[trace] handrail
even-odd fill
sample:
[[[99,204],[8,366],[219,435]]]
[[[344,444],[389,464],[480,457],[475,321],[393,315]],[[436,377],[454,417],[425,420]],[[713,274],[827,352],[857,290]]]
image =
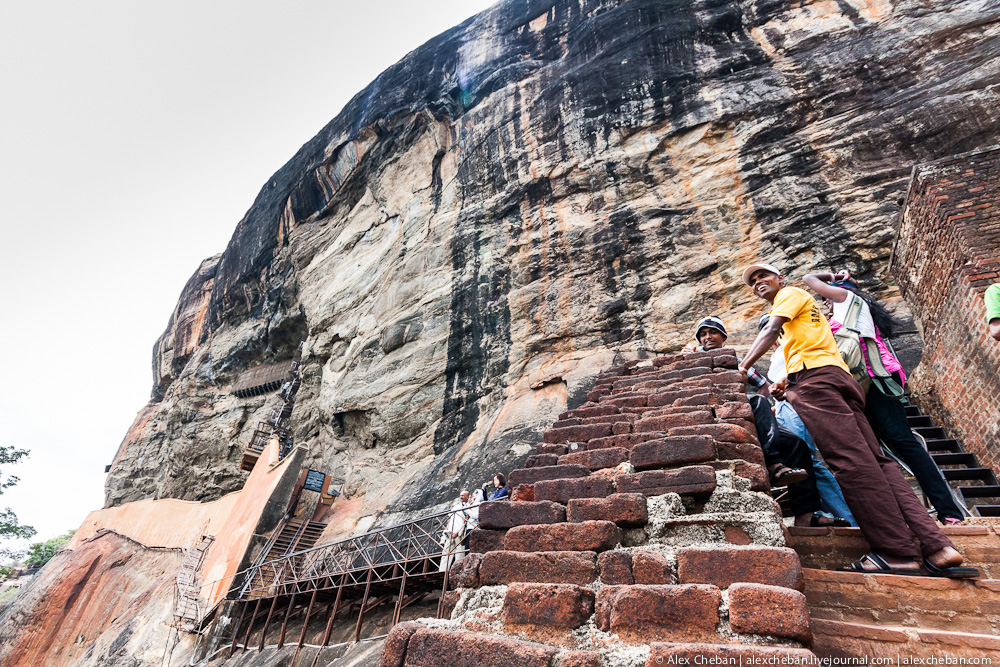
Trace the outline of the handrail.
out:
[[[449,558],[465,550],[460,539],[447,549],[439,537],[455,514],[467,508],[454,508],[401,523],[369,531],[362,534],[269,559],[251,567],[237,596],[238,600],[285,594],[291,591],[302,592],[300,584],[305,584],[305,591],[324,588],[323,581],[331,584],[335,578],[345,575],[355,584],[353,573],[380,569],[376,581],[390,581],[404,572],[410,577],[428,572],[409,571],[419,564],[438,558]],[[484,501],[468,507],[480,507],[490,501]],[[392,568],[386,572],[380,568]],[[442,570],[434,569],[435,574]]]

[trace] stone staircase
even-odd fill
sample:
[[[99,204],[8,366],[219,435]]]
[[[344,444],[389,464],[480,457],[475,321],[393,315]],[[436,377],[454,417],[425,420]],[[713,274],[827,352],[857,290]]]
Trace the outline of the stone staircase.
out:
[[[918,406],[911,403],[906,408],[908,420],[912,430],[923,438],[932,458],[941,470],[960,503],[966,507],[972,516],[1000,517],[1000,482],[992,468],[982,466],[974,453],[965,451],[959,441],[948,436],[944,428],[936,424],[930,416],[923,414]]]
[[[1000,658],[1000,523],[990,519],[972,519],[976,524],[943,528],[970,565],[980,568],[982,579],[964,580],[841,572],[835,570],[869,551],[868,543],[857,528],[813,528],[791,527],[788,543],[800,556],[805,575],[805,593],[808,599],[815,650],[818,655],[834,657],[878,657],[895,659],[899,656],[926,658],[965,657]]]
[[[479,528],[471,534],[471,553],[449,571],[451,589],[442,600],[450,619],[400,623],[387,637],[380,663],[383,667],[421,667],[462,664],[498,667],[595,667],[605,665],[695,664],[695,660],[807,661],[814,659],[803,573],[796,552],[786,547],[778,505],[766,494],[768,481],[734,351],[716,350],[627,363],[600,374],[586,405],[562,414],[524,469],[511,472],[512,500],[481,506]]]

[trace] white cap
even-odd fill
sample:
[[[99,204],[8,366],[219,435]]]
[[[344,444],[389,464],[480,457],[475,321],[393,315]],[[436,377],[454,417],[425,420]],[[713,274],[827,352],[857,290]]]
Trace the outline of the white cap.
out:
[[[753,264],[745,268],[741,275],[744,283],[750,286],[749,278],[752,273],[758,269],[762,269],[778,275],[782,275],[780,270],[769,264],[757,263],[759,264]]]

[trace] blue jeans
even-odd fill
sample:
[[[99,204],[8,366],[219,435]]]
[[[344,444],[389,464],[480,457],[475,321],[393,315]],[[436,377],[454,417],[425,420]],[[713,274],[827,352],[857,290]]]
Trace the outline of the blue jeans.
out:
[[[790,403],[786,401],[777,401],[776,418],[780,424],[800,437],[807,443],[812,456],[815,480],[820,497],[821,506],[824,511],[847,520],[856,528],[857,524],[848,507],[837,481],[818,456],[814,441]]]

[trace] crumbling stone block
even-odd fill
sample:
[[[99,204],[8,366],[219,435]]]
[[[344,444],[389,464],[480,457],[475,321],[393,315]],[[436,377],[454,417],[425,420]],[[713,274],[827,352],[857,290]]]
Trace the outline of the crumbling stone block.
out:
[[[474,553],[484,553],[502,548],[505,531],[497,530],[489,530],[481,528],[477,528],[472,530],[469,535],[470,537],[469,552]]]
[[[613,521],[620,526],[626,528],[640,527],[648,521],[648,514],[646,498],[642,493],[616,493],[603,498],[578,498],[569,500],[566,514],[568,522],[579,522],[593,520]]]
[[[591,407],[579,408],[561,413],[558,417],[559,421],[571,418],[582,418],[603,415],[611,415],[619,412],[613,405],[600,405]]]
[[[514,583],[509,586],[503,604],[502,619],[505,626],[539,626],[572,629],[580,626],[593,614],[595,595],[592,590],[580,586],[569,584]]]
[[[407,645],[411,637],[418,631],[427,628],[422,624],[415,622],[401,622],[392,627],[383,645],[382,653],[380,658],[379,667],[403,667],[406,654]]]
[[[638,444],[632,448],[629,459],[636,470],[645,470],[657,468],[662,468],[716,459],[716,448],[713,439],[706,435],[669,437]]]
[[[591,470],[597,470],[607,468],[612,468],[629,459],[629,450],[619,447],[578,451],[558,457],[558,463],[563,465],[574,464],[584,465]]]
[[[682,641],[696,641],[713,640],[717,638],[716,627],[719,620],[718,607],[722,600],[721,591],[715,586],[696,584],[692,585],[624,586],[609,586],[598,590],[595,607],[595,624],[599,629],[617,633],[625,641],[646,643],[651,640]]]
[[[717,455],[720,460],[742,460],[762,466],[765,464],[762,449],[757,445],[752,443],[716,441],[715,445],[717,450]]]
[[[610,478],[601,476],[592,476],[587,478],[551,480],[537,482],[534,486],[534,496],[537,501],[548,500],[564,504],[575,498],[604,497],[614,492],[614,483]]]
[[[543,552],[495,551],[484,555],[478,570],[480,585],[496,585],[520,582],[559,583],[584,585],[594,582],[598,577],[597,554],[589,551],[555,551]]]
[[[548,443],[584,442],[593,438],[605,436],[612,434],[611,424],[604,423],[602,424],[590,424],[552,429],[545,432],[544,437],[544,441]]]
[[[509,473],[509,484],[513,486],[524,484],[533,484],[542,480],[563,479],[585,477],[589,475],[591,471],[583,465],[555,465],[541,467],[517,469]]]
[[[711,425],[715,422],[712,412],[705,410],[694,410],[670,414],[662,414],[658,416],[643,416],[634,426],[634,432],[655,431],[665,431],[669,433],[671,429],[687,427],[692,428]]]
[[[794,639],[808,645],[812,639],[810,630],[808,609],[805,595],[800,592],[786,588],[759,584],[737,583],[729,587],[730,625],[735,632],[766,635]]]
[[[749,546],[745,547],[721,546],[710,548],[684,548],[677,551],[678,577],[680,583],[704,583],[726,588],[738,582],[767,584],[799,590],[803,590],[803,574],[798,556],[793,549],[781,547]]]
[[[656,552],[645,550],[637,550],[632,555],[632,573],[636,584],[672,584],[673,569],[665,556]]]
[[[492,667],[548,667],[558,649],[541,644],[514,639],[459,631],[450,631],[425,628],[414,633],[408,640],[404,667],[455,667],[459,665],[488,665]],[[456,656],[461,656],[461,663],[457,662]]]
[[[642,493],[648,497],[670,493],[676,493],[681,495],[708,496],[714,491],[716,484],[714,469],[709,466],[691,466],[674,470],[656,470],[620,476],[617,481],[618,491],[625,493]]]
[[[655,439],[666,437],[666,432],[646,432],[642,433],[619,434],[606,437],[593,439],[587,442],[582,448],[587,450],[611,447],[622,447],[628,449],[639,443]]]
[[[566,521],[566,509],[563,505],[549,501],[539,501],[531,502],[511,501],[509,502],[494,502],[481,505],[479,512],[479,524],[482,529],[505,530],[519,525],[560,523]]]
[[[555,454],[536,454],[528,457],[525,463],[525,467],[528,468],[552,466],[558,465],[559,461],[559,456]]]
[[[555,667],[600,667],[600,654],[593,651],[570,651],[556,657]]]
[[[621,529],[611,521],[585,521],[587,522],[543,525],[528,525],[512,528],[504,538],[504,550],[529,552],[542,551],[589,551],[600,552],[614,548],[621,540],[622,534]]]
[[[452,566],[449,572],[449,586],[453,588],[475,588],[479,587],[479,569],[481,561],[484,555],[479,553],[470,553],[465,557],[455,562]]]
[[[635,583],[632,571],[632,555],[626,551],[614,550],[604,552],[598,555],[598,565],[601,582],[606,585],[629,585]]]

